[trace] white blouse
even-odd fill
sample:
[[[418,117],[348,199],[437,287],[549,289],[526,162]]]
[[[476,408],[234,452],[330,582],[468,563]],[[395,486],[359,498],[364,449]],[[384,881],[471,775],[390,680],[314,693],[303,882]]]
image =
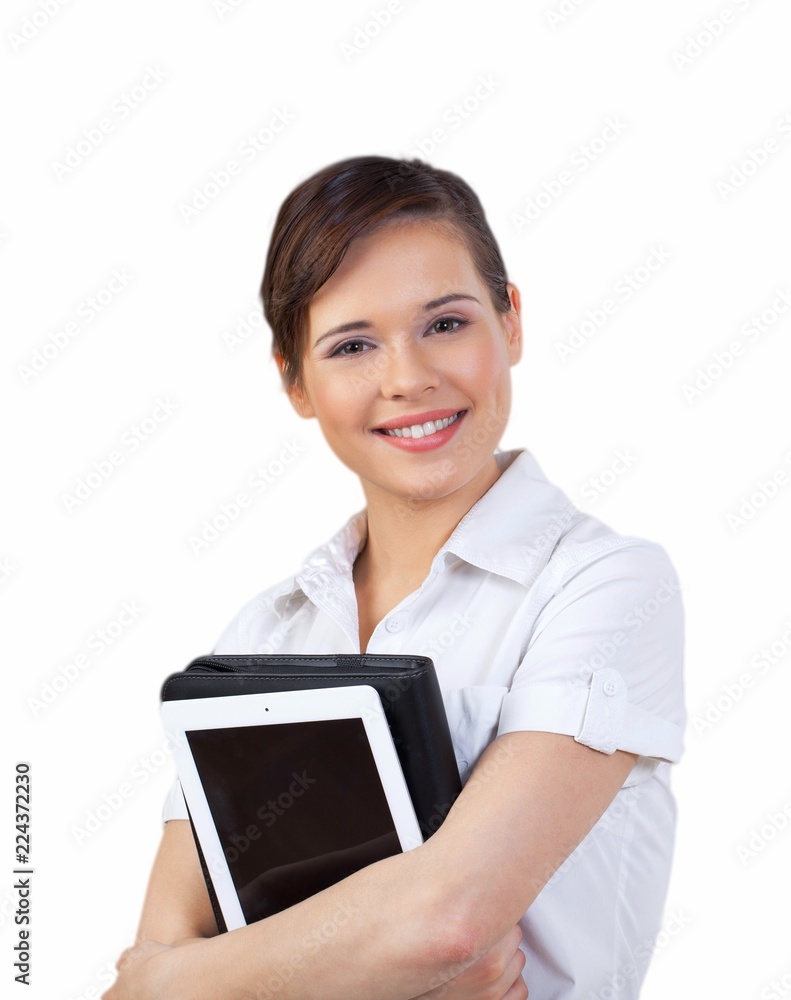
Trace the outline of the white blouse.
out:
[[[670,763],[681,759],[686,718],[682,672],[684,616],[677,575],[665,550],[655,542],[620,534],[580,509],[546,477],[529,450],[495,451],[502,474],[462,519],[434,558],[426,580],[377,624],[368,644],[367,653],[429,655],[436,666],[463,783],[488,744],[505,731],[538,730],[564,734],[607,755],[620,748],[640,756],[605,814],[545,886],[521,920],[527,961],[524,972],[532,1000],[579,1000],[593,995],[630,1000],[637,998],[661,924],[673,854],[676,808],[669,781]],[[352,567],[367,535],[366,509],[358,512],[325,544],[311,552],[298,572],[261,592],[227,625],[214,653],[360,653],[358,621]],[[175,781],[165,804],[163,819],[188,818],[180,788]]]

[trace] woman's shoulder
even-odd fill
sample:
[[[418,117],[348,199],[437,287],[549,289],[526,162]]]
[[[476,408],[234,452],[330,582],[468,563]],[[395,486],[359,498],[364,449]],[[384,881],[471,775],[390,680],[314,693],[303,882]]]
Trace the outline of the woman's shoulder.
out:
[[[610,553],[621,553],[622,558],[649,564],[664,562],[670,565],[670,556],[664,545],[658,541],[643,535],[620,531],[587,511],[577,510],[558,539],[555,556],[560,558],[565,565],[571,566],[605,557]]]
[[[318,587],[331,591],[345,573],[349,573],[366,531],[366,514],[364,510],[353,513],[341,527],[325,542],[311,549],[294,574],[282,578],[250,599],[228,624],[216,644],[213,652],[220,654],[271,652],[271,637],[291,630],[299,619],[310,594]]]
[[[531,565],[534,576],[542,576],[546,586],[557,585],[583,568],[595,567],[606,576],[617,567],[638,577],[675,572],[670,556],[663,544],[648,537],[620,530],[578,505],[566,491],[548,477],[529,449],[518,449],[506,454],[503,461],[514,457],[519,460],[507,480],[507,489],[500,491],[497,508],[491,512],[508,525],[509,540]]]
[[[254,653],[251,636],[255,633],[268,632],[274,629],[280,621],[283,608],[295,590],[296,574],[291,574],[258,593],[245,604],[226,626],[212,650],[217,654],[231,654]]]

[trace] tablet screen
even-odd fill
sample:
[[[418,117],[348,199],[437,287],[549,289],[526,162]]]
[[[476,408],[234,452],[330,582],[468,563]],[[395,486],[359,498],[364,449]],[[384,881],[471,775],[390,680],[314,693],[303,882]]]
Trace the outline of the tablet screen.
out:
[[[402,851],[362,718],[350,718],[186,731],[186,735],[245,919],[248,924],[277,912],[325,888],[369,864]]]

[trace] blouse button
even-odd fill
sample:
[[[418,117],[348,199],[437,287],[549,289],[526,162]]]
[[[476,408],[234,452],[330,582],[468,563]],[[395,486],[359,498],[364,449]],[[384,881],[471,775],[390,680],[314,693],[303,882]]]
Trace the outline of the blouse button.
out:
[[[401,628],[401,620],[396,617],[391,617],[386,620],[385,625],[386,630],[391,633],[399,631]]]
[[[615,682],[611,681],[606,681],[603,685],[603,690],[606,695],[611,696],[615,695],[617,692],[617,686]]]

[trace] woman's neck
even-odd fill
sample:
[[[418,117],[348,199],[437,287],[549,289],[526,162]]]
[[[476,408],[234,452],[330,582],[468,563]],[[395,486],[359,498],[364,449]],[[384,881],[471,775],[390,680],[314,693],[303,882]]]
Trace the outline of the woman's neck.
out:
[[[367,506],[368,538],[354,565],[354,579],[358,586],[414,589],[425,579],[435,556],[462,518],[499,477],[501,473],[493,454],[490,461],[473,480],[446,496],[435,499],[396,497],[369,484],[364,484]]]

